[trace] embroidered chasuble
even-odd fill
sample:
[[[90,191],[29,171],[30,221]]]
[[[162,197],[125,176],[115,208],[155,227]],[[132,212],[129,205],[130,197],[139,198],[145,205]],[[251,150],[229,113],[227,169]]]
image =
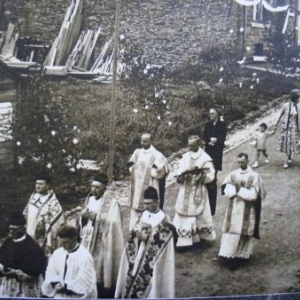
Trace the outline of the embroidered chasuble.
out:
[[[115,287],[121,258],[124,247],[124,241],[120,208],[117,200],[113,198],[112,192],[107,190],[100,199],[96,200],[94,196],[90,195],[87,198],[83,208],[95,213],[95,219],[91,220],[88,220],[83,217],[79,217],[79,227],[81,240],[81,244],[89,250],[93,257],[95,265],[97,279],[97,283],[103,285],[104,288],[110,289]]]
[[[229,174],[225,179],[223,185],[225,185],[224,193],[229,199],[222,228],[222,237],[219,255],[225,257],[232,258],[236,257],[243,258],[249,258],[253,251],[255,239],[259,239],[259,228],[261,209],[261,202],[265,197],[265,192],[262,181],[259,175],[248,166],[246,170],[239,169]]]
[[[30,198],[28,203],[24,211],[24,214],[27,221],[26,228],[28,234],[34,238],[45,251],[48,254],[54,251],[57,247],[57,242],[56,235],[57,231],[64,223],[64,217],[62,208],[53,191],[49,191],[49,193],[45,195],[42,195],[38,193],[33,193]]]
[[[156,213],[151,213],[146,210],[139,219],[134,229],[130,232],[130,236],[123,253],[120,268],[116,289],[115,298],[175,298],[175,266],[174,243],[174,232],[176,235],[176,230],[172,224],[168,221],[164,213],[160,210]],[[142,232],[146,231],[149,237],[145,240],[140,240],[137,236],[137,232]]]
[[[195,181],[197,174],[186,174],[184,181],[180,186],[175,208],[174,224],[177,229],[178,237],[177,247],[184,246],[190,246],[202,239],[210,241],[214,240],[216,236],[213,225],[206,183],[213,181],[215,174],[214,168],[211,157],[205,153],[203,149],[199,148],[197,152],[190,151],[184,154],[182,158],[179,162],[179,166],[177,172],[177,176],[195,169],[195,168],[202,169],[205,174],[204,182],[198,183]]]

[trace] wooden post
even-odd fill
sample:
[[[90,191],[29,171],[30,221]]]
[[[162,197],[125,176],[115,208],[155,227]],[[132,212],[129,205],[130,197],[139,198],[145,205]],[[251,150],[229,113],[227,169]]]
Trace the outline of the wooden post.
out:
[[[29,1],[28,14],[28,18],[27,22],[26,35],[30,36],[31,34],[33,20],[32,20],[34,17],[34,6],[32,2],[34,1],[32,0]]]
[[[116,0],[115,26],[114,40],[113,55],[113,73],[112,82],[111,105],[110,120],[109,137],[109,141],[108,164],[108,179],[110,183],[113,181],[114,153],[115,123],[115,105],[116,99],[117,77],[117,70],[118,58],[119,38],[120,20],[121,4],[121,0]]]

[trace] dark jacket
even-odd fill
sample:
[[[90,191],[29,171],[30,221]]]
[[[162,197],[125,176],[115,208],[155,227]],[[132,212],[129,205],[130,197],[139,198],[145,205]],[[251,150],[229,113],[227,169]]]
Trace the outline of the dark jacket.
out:
[[[218,120],[215,126],[212,121],[207,122],[204,129],[203,138],[205,142],[205,149],[206,153],[210,155],[213,160],[215,167],[216,170],[222,170],[222,166],[223,150],[225,146],[224,142],[225,142],[227,131],[225,122]],[[217,138],[217,141],[214,146],[210,146],[209,144],[211,136]]]

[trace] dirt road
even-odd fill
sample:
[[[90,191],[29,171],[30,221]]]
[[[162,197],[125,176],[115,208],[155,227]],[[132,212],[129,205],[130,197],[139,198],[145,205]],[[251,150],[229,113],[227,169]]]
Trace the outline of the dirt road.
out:
[[[231,270],[220,261],[216,260],[220,244],[222,222],[226,207],[227,199],[223,196],[219,196],[216,215],[214,217],[214,225],[217,232],[217,239],[212,243],[202,243],[197,248],[181,253],[176,252],[176,297],[191,297],[235,295],[295,292],[300,291],[300,240],[298,236],[300,227],[300,179],[299,175],[300,167],[300,156],[295,158],[296,160],[289,169],[282,169],[284,155],[277,152],[277,135],[270,137],[268,141],[270,150],[271,160],[269,164],[265,164],[262,159],[261,165],[257,170],[261,175],[267,191],[267,196],[263,203],[261,226],[261,237],[249,262],[235,270]],[[248,153],[252,163],[254,158],[254,148],[247,142],[225,155],[225,160],[223,166],[223,172],[219,173],[219,184],[223,180],[226,174],[237,167],[235,160],[236,156],[239,152],[244,151]],[[166,211],[172,218],[174,214],[174,207],[179,186],[175,183],[167,189],[166,201]]]

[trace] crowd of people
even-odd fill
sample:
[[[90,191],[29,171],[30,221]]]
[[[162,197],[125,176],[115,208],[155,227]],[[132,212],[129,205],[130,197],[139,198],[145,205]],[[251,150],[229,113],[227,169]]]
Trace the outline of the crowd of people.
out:
[[[216,236],[213,220],[217,204],[217,174],[222,168],[222,159],[226,136],[226,127],[224,121],[220,120],[217,110],[213,108],[209,112],[210,120],[205,126],[202,140],[198,135],[193,135],[188,138],[188,151],[181,156],[175,177],[180,187],[175,206],[175,215],[172,221],[164,212],[165,187],[166,177],[170,171],[166,157],[153,146],[151,134],[147,133],[141,135],[141,148],[135,150],[128,163],[130,178],[129,205],[131,209],[129,225],[129,235],[126,240],[123,235],[124,229],[120,207],[112,192],[107,188],[108,180],[106,174],[98,174],[91,180],[91,191],[85,201],[75,226],[67,225],[63,210],[51,187],[51,177],[46,173],[41,173],[36,176],[35,191],[31,196],[24,211],[13,211],[9,221],[9,234],[0,248],[0,296],[16,297],[90,298],[175,298],[175,249],[186,249],[203,240],[214,241]],[[249,258],[259,237],[259,227],[262,201],[266,195],[260,175],[249,166],[249,158],[247,153],[240,153],[237,157],[239,168],[229,173],[221,186],[222,192],[229,199],[224,218],[219,257],[228,261],[245,260]],[[293,155],[299,152],[299,119],[298,108],[299,90],[292,90],[291,99],[284,107],[273,132],[266,134],[267,125],[262,123],[256,140],[256,160],[253,167],[258,168],[260,152],[264,155],[268,163],[270,158],[267,152],[267,136],[276,132],[277,123],[282,119],[282,128],[279,138],[279,151],[286,153],[285,169],[289,166]]]

